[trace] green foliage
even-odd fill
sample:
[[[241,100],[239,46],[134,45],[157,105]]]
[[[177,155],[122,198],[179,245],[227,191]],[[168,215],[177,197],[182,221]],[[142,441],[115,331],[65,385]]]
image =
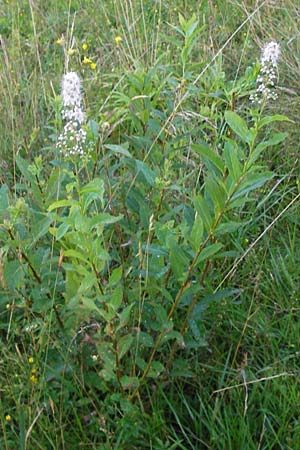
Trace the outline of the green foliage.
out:
[[[253,308],[247,286],[261,268],[244,273],[242,283],[234,275],[245,255],[249,236],[263,236],[262,225],[270,213],[267,209],[277,175],[264,156],[270,148],[283,150],[288,134],[279,127],[290,122],[286,115],[271,112],[266,106],[256,110],[247,100],[258,73],[256,67],[243,67],[244,73],[228,71],[220,51],[207,67],[203,62],[204,42],[208,34],[209,3],[204,2],[202,15],[183,10],[171,12],[168,22],[166,10],[148,10],[149,19],[159,28],[163,17],[169,25],[152,43],[145,27],[144,9],[129,31],[129,23],[140,6],[136,4],[130,13],[117,3],[113,12],[104,2],[105,36],[109,36],[108,22],[113,24],[115,37],[122,33],[122,39],[100,46],[107,58],[105,69],[109,74],[110,63],[116,72],[90,80],[82,43],[86,41],[96,54],[101,50],[84,33],[85,16],[78,25],[81,36],[72,59],[72,38],[63,50],[70,69],[82,72],[88,118],[84,157],[62,155],[55,145],[62,126],[59,98],[46,90],[42,90],[44,144],[37,129],[22,145],[15,146],[9,173],[0,189],[0,323],[4,358],[11,366],[0,375],[8,380],[3,409],[12,419],[1,418],[4,435],[0,442],[1,448],[38,448],[41,434],[44,448],[71,448],[81,446],[110,449],[145,448],[165,449],[180,448],[256,448],[262,444],[253,418],[258,414],[261,431],[267,429],[268,448],[277,448],[281,428],[270,415],[259,410],[262,396],[258,387],[243,400],[239,385],[232,396],[219,394],[226,383],[236,384],[237,373],[243,385],[248,351],[245,343],[244,361],[238,371],[233,369]],[[271,252],[274,276],[283,293],[287,283],[293,296],[297,290],[289,276],[291,260]],[[249,314],[235,322],[226,316],[228,311],[239,318],[239,304],[245,299],[250,302]],[[37,39],[34,13],[30,8],[32,31],[22,23],[18,25],[36,45]],[[264,342],[263,323],[254,325],[255,335]],[[201,389],[205,376],[213,398]],[[235,329],[236,349],[226,339]],[[248,412],[252,419],[240,429],[239,425]],[[0,25],[6,37],[10,30],[1,19]],[[148,44],[152,56],[141,58]],[[225,327],[219,343],[218,327]],[[169,45],[158,55],[158,45]],[[273,408],[271,396],[264,405]],[[274,322],[269,332],[277,334]],[[279,393],[285,387],[273,385]],[[122,77],[117,73],[122,62]],[[260,375],[251,372],[254,381]]]

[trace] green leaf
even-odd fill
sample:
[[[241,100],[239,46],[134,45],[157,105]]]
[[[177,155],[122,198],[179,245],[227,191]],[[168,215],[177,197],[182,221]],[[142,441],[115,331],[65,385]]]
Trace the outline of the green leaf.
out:
[[[138,342],[140,346],[151,348],[154,346],[154,342],[152,336],[146,332],[140,331],[138,335]]]
[[[247,162],[247,166],[250,167],[258,158],[262,152],[262,151],[271,146],[276,145],[277,145],[285,140],[288,135],[287,133],[276,133],[269,139],[265,141],[260,142],[254,149],[252,153],[250,154]]]
[[[112,272],[109,278],[109,286],[112,286],[116,284],[121,280],[122,276],[122,266],[115,268]]]
[[[72,199],[63,199],[54,202],[48,207],[48,211],[50,212],[55,209],[57,209],[63,207],[70,207],[78,204],[78,202]]]
[[[68,231],[70,227],[70,225],[65,223],[62,223],[56,230],[56,235],[55,233],[56,240],[60,240]]]
[[[205,229],[208,233],[211,229],[213,220],[208,206],[201,194],[200,194],[195,197],[194,202],[195,208],[199,216],[202,219],[204,226]]]
[[[120,306],[121,306],[123,298],[123,291],[122,286],[117,286],[113,291],[110,296],[109,303],[113,308],[117,311]]]
[[[36,184],[36,180],[34,175],[30,172],[29,167],[29,165],[27,161],[23,159],[20,155],[16,155],[16,163],[19,169],[26,180],[27,181],[33,184]]]
[[[231,111],[226,111],[225,114],[225,119],[227,123],[230,127],[242,140],[244,142],[249,144],[253,139],[253,134],[248,128],[245,121],[237,114],[235,112]]]
[[[245,196],[252,191],[260,187],[268,181],[272,179],[274,175],[271,171],[266,171],[262,173],[250,173],[246,174],[244,181],[242,182],[240,187],[238,191],[232,196],[232,201],[233,201],[239,197],[244,196]]]
[[[117,216],[113,216],[108,213],[100,213],[95,216],[93,216],[90,220],[90,224],[91,228],[92,228],[97,225],[101,224],[106,225],[115,223],[121,220],[124,217],[121,215]]]
[[[95,139],[97,139],[99,135],[99,125],[95,120],[91,119],[89,122],[89,125]]]
[[[266,125],[267,125],[270,123],[277,121],[286,121],[294,123],[293,122],[293,121],[286,116],[285,115],[281,115],[277,114],[279,115],[267,116],[265,117],[259,121],[258,121],[257,125],[258,129],[260,129]]]
[[[163,364],[158,361],[152,361],[150,370],[149,371],[147,375],[148,378],[155,378],[159,377],[164,371],[164,367]]]
[[[205,184],[205,190],[207,194],[208,194],[214,205],[215,217],[219,216],[218,215],[224,208],[227,197],[227,195],[225,189],[221,180],[216,179],[216,178],[211,172],[206,179]]]
[[[195,267],[197,267],[200,262],[205,261],[209,259],[217,253],[219,252],[219,251],[223,246],[223,244],[221,243],[214,243],[204,248],[200,254],[197,260]]]
[[[197,252],[201,244],[203,235],[204,228],[203,227],[203,222],[201,218],[198,214],[197,211],[195,217],[195,218],[190,237],[190,242],[191,246],[195,252]]]
[[[88,263],[88,259],[81,253],[73,249],[69,249],[69,250],[64,251],[64,255],[65,257],[69,257],[76,258],[84,262]]]
[[[17,260],[13,261],[5,261],[4,266],[4,278],[6,282],[7,287],[11,290],[22,287],[24,284],[24,277],[26,272],[25,272],[24,268],[21,263]]]
[[[192,144],[191,148],[201,156],[205,159],[209,160],[222,174],[224,170],[224,164],[220,156],[207,145],[207,144],[203,143],[200,143],[196,144]]]
[[[87,294],[87,293],[90,289],[96,285],[97,281],[97,280],[94,273],[92,272],[88,272],[81,282],[78,290],[78,294]]]
[[[167,246],[170,250],[170,264],[173,272],[177,280],[180,281],[182,278],[184,273],[187,269],[189,265],[189,259],[186,254],[183,250],[181,245],[178,245],[174,236],[168,236],[167,241]]]
[[[241,164],[239,161],[236,147],[229,142],[226,142],[224,148],[224,155],[226,166],[230,175],[235,182],[239,181],[242,171]]]
[[[98,178],[94,178],[94,179],[80,189],[80,193],[82,194],[89,193],[93,193],[97,194],[101,197],[103,195],[104,191],[104,182],[103,180]]]
[[[118,344],[118,354],[119,360],[121,360],[125,354],[129,351],[132,345],[135,340],[133,336],[129,334],[124,336],[123,336],[119,339]]]
[[[125,375],[120,378],[121,384],[124,390],[130,390],[137,387],[139,385],[139,381],[138,377],[127,376]]]
[[[119,314],[119,324],[116,330],[117,331],[118,331],[126,326],[130,319],[131,311],[134,306],[134,303],[133,303],[129,305]]]
[[[3,184],[0,189],[0,210],[6,210],[8,207],[8,186],[5,184]]]
[[[155,174],[144,162],[137,160],[135,160],[138,172],[141,172],[145,178],[149,185],[150,184],[152,186],[156,185],[155,184],[156,175]]]
[[[132,156],[128,150],[129,146],[129,144],[127,143],[125,143],[121,145],[107,144],[103,146],[114,153],[120,154],[129,158],[132,158]]]
[[[44,236],[48,233],[51,222],[52,224],[53,219],[51,216],[47,216],[42,219],[37,221],[32,228],[32,238],[33,238],[30,244],[29,248],[32,248],[40,238]]]
[[[239,229],[240,227],[245,225],[245,223],[243,222],[238,222],[231,221],[224,223],[220,223],[217,227],[214,234],[217,236],[223,235],[224,234],[231,233]]]

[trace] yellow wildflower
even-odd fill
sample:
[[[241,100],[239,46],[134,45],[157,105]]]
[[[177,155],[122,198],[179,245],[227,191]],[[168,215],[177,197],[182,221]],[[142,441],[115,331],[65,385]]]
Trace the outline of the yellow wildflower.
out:
[[[82,62],[84,64],[88,64],[92,63],[92,60],[89,58],[85,56]]]
[[[8,423],[9,422],[11,421],[11,417],[8,413],[5,417],[5,419]]]
[[[33,374],[32,376],[31,374],[30,380],[33,384],[37,383],[37,377]]]
[[[84,43],[82,45],[82,49],[85,50],[89,49],[88,48],[88,44]]]
[[[33,364],[34,360],[34,358],[33,357],[29,357],[28,360],[29,364]]]
[[[61,45],[63,44],[63,38],[62,37],[56,40],[56,44]]]
[[[34,367],[31,371],[32,376],[33,375],[37,373],[37,369],[35,368]]]
[[[95,70],[97,65],[97,64],[93,62],[90,64],[90,68],[93,70]]]
[[[120,36],[116,36],[115,39],[115,43],[118,47],[122,41],[122,37]]]
[[[75,54],[76,50],[71,48],[69,48],[67,53],[68,53],[69,56],[73,56]]]

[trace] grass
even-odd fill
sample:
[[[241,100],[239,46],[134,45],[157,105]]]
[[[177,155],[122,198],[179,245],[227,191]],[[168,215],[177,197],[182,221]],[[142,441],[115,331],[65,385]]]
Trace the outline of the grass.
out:
[[[49,292],[37,293],[41,288],[32,288],[32,297],[41,298],[32,308],[30,291],[19,287],[14,299],[8,295],[5,286],[12,284],[4,262],[7,242],[1,240],[0,279],[3,290],[0,299],[0,420],[1,426],[0,447],[4,449],[156,449],[296,450],[300,448],[299,387],[299,230],[298,133],[299,99],[299,8],[293,0],[254,2],[173,1],[169,6],[162,2],[107,0],[103,2],[55,1],[11,0],[0,4],[0,34],[1,42],[0,79],[1,183],[9,187],[11,204],[25,191],[24,199],[33,205],[28,182],[21,175],[15,159],[20,154],[29,164],[40,154],[45,164],[49,163],[60,125],[60,80],[64,69],[76,70],[83,78],[84,106],[89,118],[100,124],[99,141],[101,145],[119,145],[128,140],[131,151],[141,155],[142,162],[159,166],[161,151],[170,155],[153,201],[167,224],[183,215],[188,222],[188,197],[204,181],[199,157],[187,150],[186,141],[203,138],[216,142],[227,128],[215,111],[231,108],[234,100],[230,88],[236,88],[238,79],[258,58],[261,45],[272,38],[280,42],[282,51],[279,68],[279,100],[267,107],[268,114],[287,114],[292,121],[273,124],[268,130],[289,133],[284,143],[266,150],[262,159],[277,176],[255,193],[256,201],[238,212],[247,225],[229,235],[230,246],[237,251],[236,265],[230,259],[216,260],[207,282],[211,293],[220,285],[235,292],[233,296],[215,298],[204,305],[193,329],[198,345],[177,350],[173,371],[161,378],[149,378],[141,393],[132,402],[112,389],[101,373],[103,353],[110,350],[108,340],[98,345],[98,332],[83,314],[77,331],[63,332],[55,321],[57,311],[46,305],[64,290],[59,267],[48,279]],[[153,238],[147,202],[150,189],[138,192],[141,175],[126,178],[131,169],[108,156],[102,146],[103,158],[94,164],[95,172],[109,178],[110,204],[122,212],[129,211],[124,234],[116,226],[111,235],[106,234],[108,251],[115,252],[112,242],[121,234],[121,264],[137,254],[137,266],[127,267],[128,273],[146,273],[146,280],[156,270],[157,260],[148,252]],[[191,51],[184,77],[180,76],[182,39],[174,27],[179,27],[178,12],[188,19],[195,13],[200,27],[197,43]],[[144,285],[138,283],[128,292],[134,298],[139,298],[139,308],[149,320],[161,325],[150,306]],[[45,257],[34,247],[32,258],[36,267],[58,264],[55,252]],[[147,110],[153,111],[164,127],[148,131]],[[236,99],[235,110],[242,113],[248,101],[248,91]],[[20,274],[17,263],[15,273],[26,284],[30,276]],[[85,55],[97,64],[95,69],[83,62]],[[176,189],[168,191],[168,179],[176,180]],[[23,209],[22,222],[26,224],[31,211]],[[167,288],[173,296],[177,284],[171,282]],[[22,261],[21,249],[16,244],[14,252]],[[67,311],[64,321],[72,323],[72,313]],[[174,206],[176,216],[166,208],[168,203]],[[164,361],[163,351],[158,350],[158,360]],[[95,371],[91,354],[99,361]],[[136,240],[131,241],[131,230],[136,231]],[[145,354],[152,346],[145,340]],[[183,310],[179,310],[177,322],[183,318]],[[224,87],[225,94],[219,95],[218,90]],[[211,118],[204,122],[208,109]]]

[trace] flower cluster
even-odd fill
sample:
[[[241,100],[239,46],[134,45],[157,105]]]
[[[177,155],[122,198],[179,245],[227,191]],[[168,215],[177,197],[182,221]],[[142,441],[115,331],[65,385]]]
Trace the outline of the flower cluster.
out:
[[[62,118],[66,121],[62,132],[58,138],[57,146],[63,154],[71,156],[84,154],[83,148],[86,138],[86,133],[81,126],[86,118],[82,108],[81,82],[76,72],[69,72],[63,76],[61,88],[62,100],[63,105],[62,114]]]
[[[257,85],[256,92],[250,96],[250,101],[260,104],[264,101],[271,100],[275,100],[278,96],[275,89],[275,82],[277,75],[277,69],[278,61],[280,54],[280,47],[278,43],[272,40],[263,47],[262,53],[260,61],[261,67],[257,80]]]

